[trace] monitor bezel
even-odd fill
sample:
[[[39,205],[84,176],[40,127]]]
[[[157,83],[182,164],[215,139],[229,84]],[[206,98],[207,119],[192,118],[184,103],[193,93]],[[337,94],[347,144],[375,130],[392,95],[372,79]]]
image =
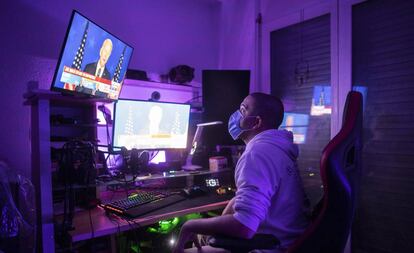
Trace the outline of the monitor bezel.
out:
[[[65,89],[63,88],[55,87],[55,84],[59,70],[62,60],[63,54],[65,50],[68,40],[69,33],[71,29],[75,15],[76,13],[101,29],[126,45],[131,48],[131,56],[127,65],[129,65],[134,51],[134,47],[122,40],[118,37],[108,31],[89,18],[82,14],[77,10],[73,10],[71,15],[62,46],[60,52],[57,64],[52,81],[50,90],[53,91],[60,92],[65,94],[77,96],[81,97],[105,99],[111,101],[116,101],[119,99],[122,89],[124,85],[123,81],[125,80],[126,76],[125,73],[124,78],[121,83],[121,86],[118,97],[117,99],[106,98],[102,98],[97,96],[84,93]]]
[[[114,140],[116,120],[117,103],[120,101],[129,101],[142,102],[151,103],[168,104],[183,105],[187,105],[189,110],[188,109],[188,114],[187,137],[185,147],[179,148],[175,147],[167,148],[138,148],[136,149],[141,151],[145,150],[152,151],[158,150],[160,151],[175,150],[186,150],[189,146],[188,142],[190,138],[189,133],[190,124],[191,118],[191,104],[189,103],[172,102],[168,101],[156,101],[137,99],[121,98],[114,102],[114,109],[112,127],[111,146],[114,151],[119,150],[124,147],[116,146],[114,146]]]

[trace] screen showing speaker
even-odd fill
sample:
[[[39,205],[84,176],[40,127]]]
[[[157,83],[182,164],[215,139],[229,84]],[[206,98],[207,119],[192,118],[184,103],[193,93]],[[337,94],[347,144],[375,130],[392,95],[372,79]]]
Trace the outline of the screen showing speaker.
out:
[[[179,149],[185,149],[187,146],[188,131],[190,111],[190,104],[171,103],[135,100],[119,99],[115,105],[113,132],[113,145],[115,149],[125,147],[129,150],[133,149],[148,150]]]
[[[127,68],[133,52],[133,48],[115,36],[76,11],[73,11],[67,31],[66,36],[51,87],[52,90],[75,94],[84,94],[93,97],[107,98],[113,100],[118,100]]]

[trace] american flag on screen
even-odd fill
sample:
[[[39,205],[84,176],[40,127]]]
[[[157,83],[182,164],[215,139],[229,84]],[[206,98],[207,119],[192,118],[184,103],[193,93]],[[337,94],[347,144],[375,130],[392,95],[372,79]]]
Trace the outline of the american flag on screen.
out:
[[[78,70],[81,70],[81,67],[83,59],[85,47],[87,37],[88,33],[89,21],[88,21],[85,28],[82,39],[81,41],[75,57],[72,64],[72,68],[74,68]]]
[[[128,116],[125,125],[124,129],[124,133],[128,135],[133,135],[134,133],[133,113],[133,109],[132,106],[129,106],[128,109]]]
[[[119,59],[118,64],[115,71],[113,81],[117,82],[118,84],[120,81],[120,73],[122,68],[122,64],[124,59],[125,49],[126,51],[126,47],[125,45],[122,53]]]

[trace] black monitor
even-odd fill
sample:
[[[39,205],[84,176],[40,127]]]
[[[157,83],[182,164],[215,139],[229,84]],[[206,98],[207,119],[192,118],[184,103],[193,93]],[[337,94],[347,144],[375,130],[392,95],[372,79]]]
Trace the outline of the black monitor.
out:
[[[133,48],[93,22],[76,11],[73,11],[59,59],[51,87],[52,90],[75,94],[85,94],[89,96],[117,100],[119,96],[127,68],[133,52]]]
[[[208,138],[204,138],[204,145],[211,147],[215,147],[217,145],[241,145],[242,141],[234,141],[228,132],[227,125],[230,115],[234,112],[239,109],[241,101],[249,94],[250,74],[250,70],[203,70],[202,75],[202,84],[203,106],[204,110],[203,115],[203,121],[205,122],[220,121],[225,123],[208,129]]]
[[[128,149],[151,150],[186,149],[187,145],[188,132],[190,112],[190,104],[158,102],[137,100],[119,99],[115,104],[113,128],[113,142],[114,150],[123,147]]]

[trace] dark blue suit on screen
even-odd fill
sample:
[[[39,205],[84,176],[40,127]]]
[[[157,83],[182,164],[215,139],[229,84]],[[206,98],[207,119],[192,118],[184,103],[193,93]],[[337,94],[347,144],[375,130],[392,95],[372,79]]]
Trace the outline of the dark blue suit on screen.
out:
[[[84,69],[84,72],[86,72],[90,74],[95,75],[96,70],[98,62],[94,62],[96,63],[91,63],[86,65]],[[106,66],[105,67],[103,73],[101,77],[108,80],[111,80],[111,76]]]

